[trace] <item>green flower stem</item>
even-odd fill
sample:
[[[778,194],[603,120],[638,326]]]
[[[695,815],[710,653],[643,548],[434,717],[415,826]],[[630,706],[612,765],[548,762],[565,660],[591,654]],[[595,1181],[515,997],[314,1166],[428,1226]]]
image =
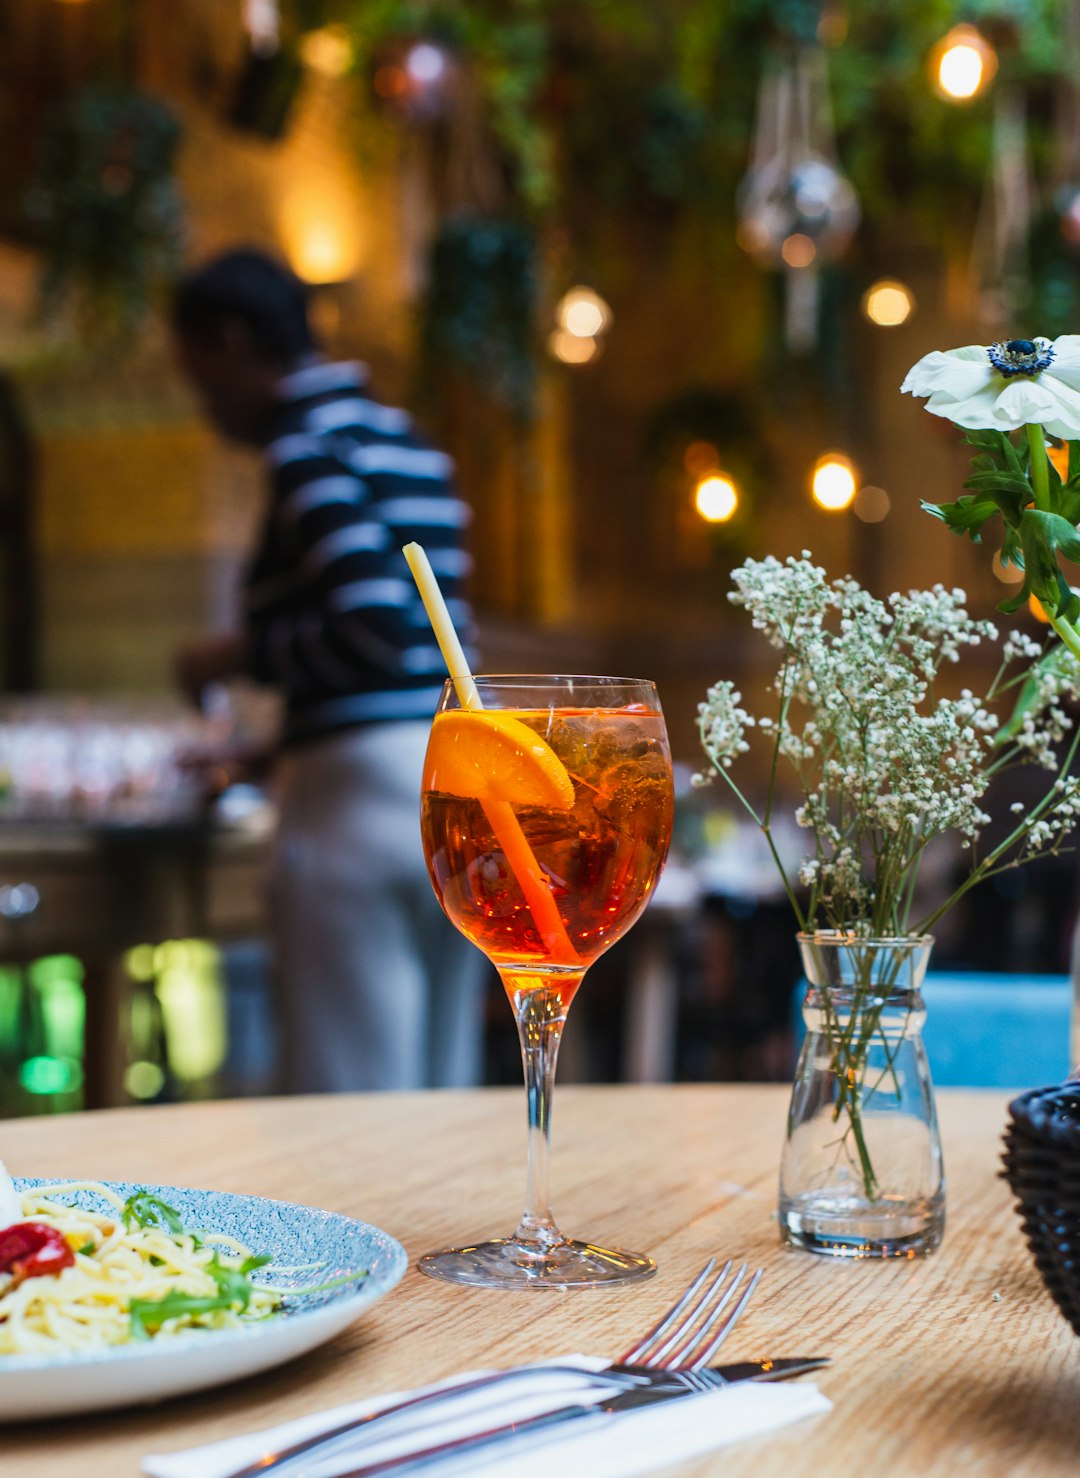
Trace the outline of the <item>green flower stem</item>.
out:
[[[1075,624],[1062,617],[1051,617],[1051,625],[1071,653],[1080,660],[1080,631]]]
[[[1036,509],[1044,511],[1052,511],[1052,504],[1049,482],[1048,459],[1043,428],[1039,425],[1030,423],[1025,427],[1029,450],[1029,475]],[[1080,632],[1074,622],[1052,615],[1047,611],[1052,626],[1071,653],[1080,659]]]
[[[1030,456],[1030,479],[1036,508],[1043,511],[1051,511],[1049,484],[1048,461],[1043,428],[1037,424],[1027,424],[1026,431]]]

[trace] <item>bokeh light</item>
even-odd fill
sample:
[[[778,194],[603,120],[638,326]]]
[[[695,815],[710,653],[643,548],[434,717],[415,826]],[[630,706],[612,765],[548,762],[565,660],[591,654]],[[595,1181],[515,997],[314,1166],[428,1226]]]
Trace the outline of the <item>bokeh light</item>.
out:
[[[793,233],[784,240],[781,249],[782,259],[787,266],[797,269],[806,268],[812,264],[817,254],[816,246],[810,237],[802,233]]]
[[[883,279],[870,286],[862,300],[862,310],[866,317],[878,326],[885,327],[899,326],[908,319],[914,308],[914,298],[910,290],[902,282],[892,279]]]
[[[572,335],[582,338],[593,338],[602,332],[610,323],[611,313],[609,306],[594,290],[580,285],[569,289],[557,305],[556,318],[559,328]]]
[[[309,32],[303,36],[300,45],[301,56],[307,66],[326,77],[336,78],[344,76],[349,70],[353,61],[353,50],[347,34],[340,28],[328,25]]]
[[[595,338],[578,336],[565,328],[557,328],[549,335],[548,346],[552,355],[561,362],[570,365],[580,365],[588,363],[598,356],[599,344]]]
[[[1068,475],[1069,452],[1068,445],[1064,443],[1047,443],[1047,457],[1063,481],[1067,479]]]
[[[698,481],[694,496],[695,506],[700,516],[708,522],[726,522],[734,515],[738,506],[738,490],[733,480],[726,473],[712,472]]]
[[[280,227],[286,254],[293,269],[302,280],[314,286],[348,281],[356,271],[361,257],[361,245],[355,202],[331,180],[320,180],[303,184],[286,197],[281,208]]]
[[[438,81],[446,70],[447,63],[445,53],[437,46],[429,42],[419,42],[410,49],[405,60],[405,70],[413,81],[422,85],[430,85]]]
[[[992,561],[992,569],[995,577],[1003,583],[1010,584],[1018,583],[1023,579],[1024,571],[1012,563],[1006,564],[1003,559],[1000,549],[994,555]]]
[[[883,521],[888,515],[891,509],[891,500],[887,491],[881,487],[869,484],[858,489],[852,505],[854,514],[862,521],[868,523],[877,523]]]
[[[811,486],[813,497],[820,507],[826,511],[835,512],[846,510],[855,500],[858,482],[854,465],[848,457],[841,452],[831,451],[819,458],[812,473]]]
[[[992,78],[997,71],[997,55],[993,48],[975,28],[969,25],[958,25],[951,30],[933,50],[930,65],[935,87],[940,96],[952,101],[965,102],[977,96]]]

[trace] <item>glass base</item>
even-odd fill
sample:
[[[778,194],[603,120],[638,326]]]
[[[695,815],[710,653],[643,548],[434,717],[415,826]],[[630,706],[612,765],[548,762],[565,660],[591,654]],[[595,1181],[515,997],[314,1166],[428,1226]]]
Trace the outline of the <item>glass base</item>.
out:
[[[568,1240],[543,1247],[507,1237],[459,1249],[449,1249],[424,1255],[418,1262],[419,1270],[428,1276],[456,1283],[486,1288],[563,1290],[604,1286],[649,1278],[656,1272],[656,1263],[646,1255],[615,1249],[607,1249],[579,1241]]]
[[[856,1259],[881,1258],[912,1258],[932,1253],[941,1243],[945,1229],[944,1195],[917,1200],[883,1199],[872,1202],[855,1195],[832,1195],[810,1194],[781,1201],[779,1221],[782,1239],[787,1245],[826,1256]]]

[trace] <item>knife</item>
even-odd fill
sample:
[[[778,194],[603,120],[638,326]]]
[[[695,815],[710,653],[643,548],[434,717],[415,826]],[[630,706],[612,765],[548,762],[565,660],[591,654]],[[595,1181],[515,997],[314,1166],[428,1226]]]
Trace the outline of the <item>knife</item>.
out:
[[[402,1423],[394,1418],[415,1416],[417,1408],[429,1409],[490,1386],[497,1401],[504,1387],[521,1378],[577,1377],[586,1382],[593,1374],[610,1379],[609,1370],[593,1372],[584,1367],[533,1365],[482,1377],[407,1399],[298,1442],[231,1472],[227,1478],[254,1478],[272,1471],[280,1478],[300,1478],[309,1471],[308,1459],[321,1463],[362,1446],[373,1446],[392,1438]],[[625,1385],[617,1395],[646,1394],[665,1397],[698,1393],[749,1380],[765,1381],[786,1379],[828,1364],[826,1356],[729,1363],[694,1372],[627,1366],[616,1367],[617,1373],[633,1383],[627,1391]],[[492,1443],[523,1428],[521,1421],[460,1438],[448,1447],[432,1449],[440,1458],[449,1450],[460,1450],[481,1436]],[[401,1470],[403,1464],[436,1460],[412,1450],[382,1465],[355,1470],[361,1473]],[[599,1408],[590,1403],[563,1409],[586,1415]],[[531,1420],[549,1425],[555,1411]],[[475,1413],[481,1421],[491,1411]]]
[[[335,1478],[374,1478],[387,1473],[405,1474],[458,1455],[468,1455],[525,1434],[533,1438],[558,1437],[563,1425],[597,1425],[622,1412],[701,1394],[745,1381],[781,1380],[828,1365],[828,1357],[740,1363],[696,1372],[648,1372],[657,1378],[594,1403],[571,1404],[536,1416],[500,1425],[343,1471]]]

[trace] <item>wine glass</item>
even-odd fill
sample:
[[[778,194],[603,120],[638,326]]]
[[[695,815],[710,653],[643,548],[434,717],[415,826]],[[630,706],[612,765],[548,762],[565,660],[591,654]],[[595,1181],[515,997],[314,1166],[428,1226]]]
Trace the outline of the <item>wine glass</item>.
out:
[[[428,1254],[419,1261],[422,1272],[450,1281],[486,1287],[583,1287],[647,1277],[656,1270],[649,1257],[569,1239],[557,1228],[549,1207],[550,1106],[558,1048],[567,1012],[588,966],[635,922],[656,886],[669,846],[674,811],[670,750],[655,686],[645,680],[586,676],[478,676],[463,705],[453,681],[445,684],[429,741],[422,784],[422,832],[429,871],[438,898],[450,920],[490,958],[498,970],[518,1022],[528,1103],[527,1205],[511,1237]]]

